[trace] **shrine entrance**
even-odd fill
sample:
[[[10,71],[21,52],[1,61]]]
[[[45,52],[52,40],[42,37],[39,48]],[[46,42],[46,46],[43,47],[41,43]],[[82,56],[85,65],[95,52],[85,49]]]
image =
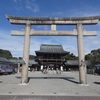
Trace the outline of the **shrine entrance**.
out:
[[[29,59],[30,43],[30,36],[77,36],[78,53],[79,61],[79,80],[80,84],[87,84],[86,71],[86,67],[84,55],[84,49],[83,36],[94,36],[96,35],[96,31],[89,31],[83,30],[82,26],[85,25],[94,25],[98,23],[100,18],[100,16],[88,17],[80,17],[64,18],[32,18],[22,17],[10,16],[6,16],[6,17],[10,22],[12,24],[17,24],[24,25],[26,26],[25,30],[17,31],[12,31],[11,34],[15,36],[25,36],[24,40],[24,44],[23,59],[23,67],[21,79],[21,83],[24,84],[28,82],[28,65]],[[57,31],[56,29],[56,25],[76,25],[76,29],[71,31]],[[32,30],[31,27],[33,25],[51,25],[51,30],[49,31],[42,31]]]

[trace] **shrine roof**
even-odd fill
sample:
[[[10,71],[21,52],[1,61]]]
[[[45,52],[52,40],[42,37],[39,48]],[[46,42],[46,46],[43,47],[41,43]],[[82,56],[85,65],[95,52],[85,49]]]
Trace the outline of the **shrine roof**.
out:
[[[12,63],[9,59],[1,57],[0,58],[0,63]]]
[[[35,52],[38,53],[68,53],[66,50],[65,52],[63,48],[62,45],[55,45],[47,44],[43,44],[40,46],[40,50]]]

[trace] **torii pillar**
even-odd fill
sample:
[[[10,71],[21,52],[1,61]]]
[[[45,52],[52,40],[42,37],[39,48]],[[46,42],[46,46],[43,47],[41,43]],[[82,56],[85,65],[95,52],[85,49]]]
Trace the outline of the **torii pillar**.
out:
[[[27,83],[28,81],[28,73],[29,59],[30,45],[30,33],[31,27],[30,23],[26,23],[25,33],[24,42],[24,48],[23,52],[24,50],[23,55],[23,67],[22,72],[21,83]]]
[[[79,63],[79,78],[80,84],[87,84],[86,73],[86,67],[84,55],[84,51],[83,38],[84,34],[86,36],[94,36],[96,35],[96,31],[86,31],[82,29],[82,25],[84,25],[97,24],[100,19],[100,16],[88,17],[71,18],[32,18],[22,17],[10,16],[6,16],[9,21],[13,24],[21,24],[26,26],[26,29],[22,31],[12,31],[12,35],[23,36],[25,36],[24,46],[23,61],[23,69],[22,74],[21,83],[27,83],[28,81],[28,70],[29,54],[30,42],[30,38],[31,34],[33,36],[68,36],[66,35],[73,36],[77,36],[78,49]],[[76,25],[77,27],[77,29],[73,31],[56,31],[56,25]],[[31,30],[31,25],[51,25],[51,31],[39,31]]]
[[[84,63],[85,63],[85,59],[84,55],[85,57],[84,53],[84,49],[83,36],[83,30],[82,32],[83,28],[82,30],[82,25],[83,24],[79,23],[77,25],[77,34],[78,32],[77,40],[78,44],[77,42],[78,50],[79,64],[79,76],[80,84],[87,84],[86,71],[86,65],[81,64]]]

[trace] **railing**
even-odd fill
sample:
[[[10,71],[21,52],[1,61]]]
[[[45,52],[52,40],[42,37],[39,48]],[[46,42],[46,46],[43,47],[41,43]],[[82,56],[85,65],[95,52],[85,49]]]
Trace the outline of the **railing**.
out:
[[[41,61],[45,61],[43,60],[48,61],[66,61],[63,59],[38,59]]]

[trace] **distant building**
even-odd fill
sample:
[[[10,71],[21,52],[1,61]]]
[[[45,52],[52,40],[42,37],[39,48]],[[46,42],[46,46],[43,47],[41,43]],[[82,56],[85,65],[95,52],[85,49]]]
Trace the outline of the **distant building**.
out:
[[[0,57],[0,64],[12,64],[12,62],[6,58]]]
[[[43,44],[40,46],[40,50],[36,51],[35,52],[38,59],[36,60],[29,60],[29,65],[30,71],[36,70],[40,70],[44,67],[48,68],[47,67],[55,69],[58,67],[60,68],[60,67],[62,68],[63,66],[63,70],[67,71],[70,70],[79,70],[79,64],[78,60],[67,60],[67,62],[64,58],[64,55],[65,57],[68,53],[66,50],[65,52],[62,46],[63,45],[53,45],[47,44]],[[18,64],[21,64],[19,65],[20,67],[20,71],[22,70],[22,66],[23,62],[22,59],[16,59],[18,60],[12,59],[9,60],[12,62],[16,65],[17,65],[17,69],[18,68]],[[92,66],[90,61],[85,61],[87,68],[90,68],[88,67]]]
[[[40,66],[42,67],[46,66],[46,67],[50,66],[48,67],[53,67],[54,69],[58,66],[59,67],[63,66],[63,68],[65,71],[68,70],[79,70],[79,64],[78,60],[67,60],[66,62],[63,56],[65,56],[69,53],[66,51],[64,51],[62,45],[55,45],[43,44],[40,46],[40,50],[39,51],[35,51],[36,53],[36,55],[38,58],[39,69],[41,69]],[[87,68],[90,66],[92,66],[90,61],[85,61]]]
[[[5,58],[0,57],[0,74],[9,74],[14,73],[14,70],[13,63],[9,60]]]
[[[65,61],[66,60],[62,57],[68,54],[68,52],[63,50],[63,49],[62,45],[55,45],[43,44],[40,46],[40,50],[39,51],[35,51],[36,53],[37,58],[38,56],[38,62],[40,66],[47,66],[45,67],[52,66],[52,67],[59,66],[63,66]]]
[[[22,71],[23,60],[21,59],[10,59],[11,63],[12,61],[16,67],[16,73],[18,70],[18,66],[19,68],[19,72],[23,72]],[[34,69],[38,69],[39,71],[39,67],[38,62],[37,62],[34,60],[29,60],[29,70],[32,71]]]
[[[79,64],[78,60],[67,60],[65,63],[64,69],[67,70],[79,70]],[[87,60],[86,62],[85,60],[85,63],[87,67],[87,69],[91,67],[92,66],[91,61]]]

